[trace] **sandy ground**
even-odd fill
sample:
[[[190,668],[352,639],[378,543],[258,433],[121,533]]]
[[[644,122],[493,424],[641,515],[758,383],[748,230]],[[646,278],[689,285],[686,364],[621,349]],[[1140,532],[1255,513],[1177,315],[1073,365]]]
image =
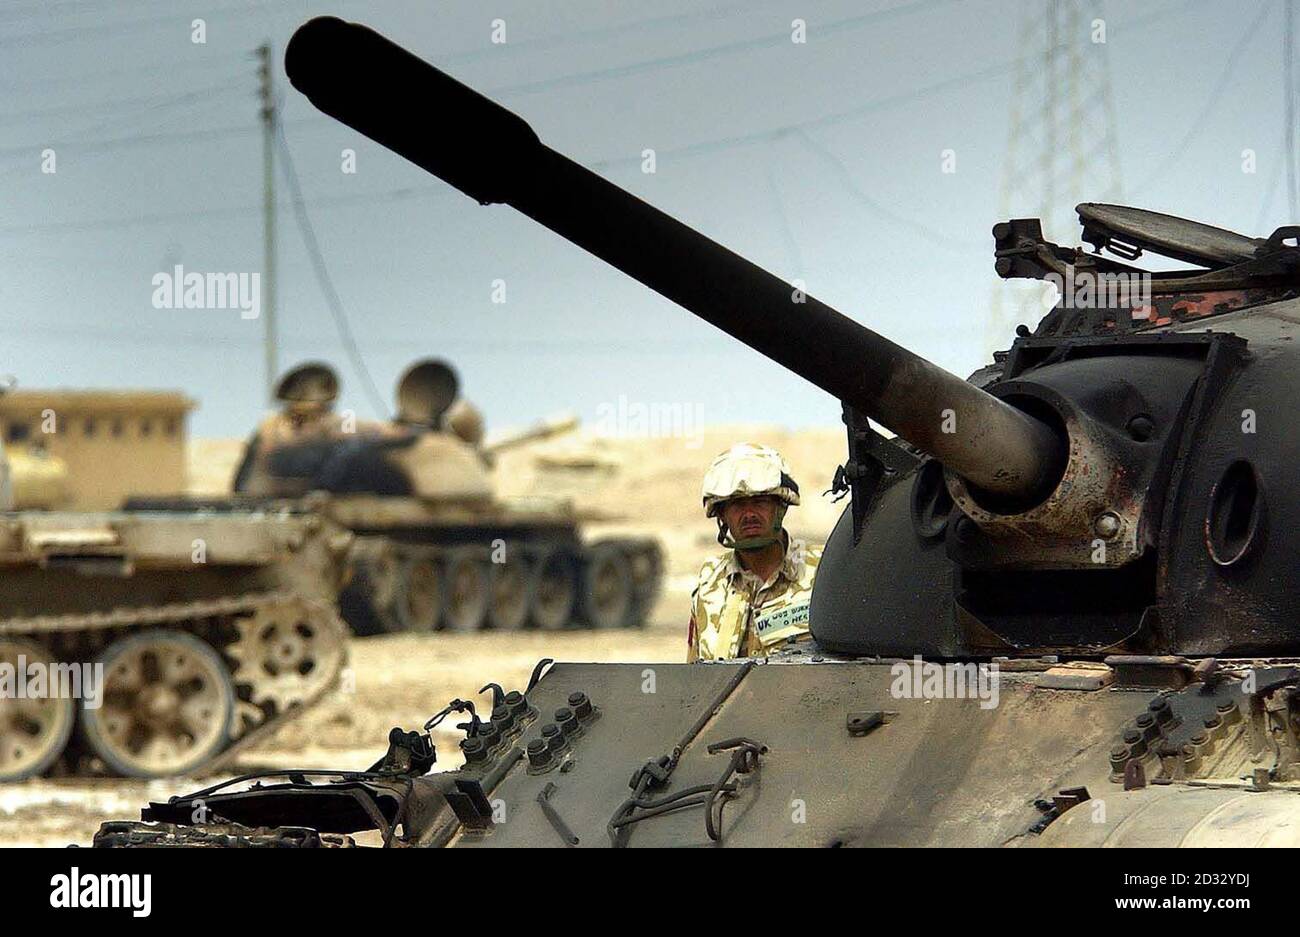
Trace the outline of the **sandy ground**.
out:
[[[774,444],[787,456],[802,487],[804,504],[787,521],[796,535],[823,541],[842,508],[822,496],[844,451],[843,431],[832,429],[793,433],[769,426],[708,428],[691,438],[605,438],[579,432],[503,454],[495,470],[503,497],[542,495],[569,500],[578,511],[606,519],[588,525],[593,534],[616,531],[658,536],[666,551],[665,591],[648,627],[635,631],[396,636],[352,640],[349,686],[240,757],[231,773],[268,768],[366,768],[384,753],[390,727],[418,728],[453,697],[472,698],[490,680],[509,688],[523,688],[536,662],[543,657],[582,661],[680,661],[684,657],[687,598],[700,564],[716,547],[714,527],[700,512],[699,480],[711,457],[737,440]],[[116,779],[42,779],[0,788],[0,846],[85,844],[104,820],[136,817],[142,804],[212,783],[219,778],[135,782]],[[191,446],[191,492],[211,494],[224,492],[242,448],[238,440],[201,440]],[[454,729],[436,734],[441,767],[452,768],[459,763]]]
[[[638,631],[626,632],[390,636],[354,640],[351,655],[354,691],[340,692],[253,749],[242,754],[227,776],[146,782],[111,779],[41,779],[0,787],[0,846],[88,844],[102,821],[113,819],[135,819],[144,803],[203,787],[224,777],[265,768],[365,768],[384,754],[388,730],[396,725],[415,730],[454,697],[472,699],[488,680],[521,690],[538,660],[547,656],[571,660],[632,661],[681,661],[685,634],[680,623],[664,623]],[[460,763],[453,725],[435,734],[441,768],[454,768]]]

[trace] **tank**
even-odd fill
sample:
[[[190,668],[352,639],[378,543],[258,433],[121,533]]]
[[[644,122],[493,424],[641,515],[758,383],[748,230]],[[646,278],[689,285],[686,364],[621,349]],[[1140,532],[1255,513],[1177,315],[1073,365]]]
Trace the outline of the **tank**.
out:
[[[340,382],[331,368],[317,361],[301,365],[282,377],[275,391],[283,410],[268,417],[251,437],[233,483],[236,504],[310,497],[312,507],[356,534],[352,555],[354,574],[338,605],[346,621],[358,634],[411,631],[587,627],[624,628],[643,625],[662,584],[659,543],[647,537],[585,537],[581,518],[567,501],[540,497],[504,499],[496,495],[490,469],[495,457],[509,448],[565,432],[577,424],[574,419],[555,419],[485,444],[483,418],[472,404],[460,397],[458,375],[446,361],[424,360],[412,364],[397,383],[395,417],[367,423],[333,409]],[[136,499],[130,503],[140,508],[152,502]]]
[[[966,382],[813,299],[543,145],[525,122],[364,27],[325,17],[302,26],[285,54],[290,81],[319,108],[485,203],[505,202],[832,394],[840,403],[848,447],[835,487],[850,499],[826,546],[809,607],[813,639],[761,660],[682,664],[540,663],[528,685],[508,693],[491,684],[490,717],[463,723],[463,767],[435,773],[431,729],[469,704],[455,699],[420,731],[391,733],[387,755],[366,771],[220,787],[145,808],[141,822],[105,825],[99,845],[187,842],[210,835],[187,820],[198,797],[252,843],[310,836],[323,845],[449,846],[1263,846],[1300,844],[1300,638],[1293,568],[1299,503],[1291,480],[1300,442],[1289,421],[1297,399],[1297,227],[1257,239],[1170,216],[1116,205],[1079,205],[1085,249],[1047,242],[1036,219],[1014,219],[993,228],[997,274],[1051,281],[1062,300],[1033,330],[1022,325],[1010,347]],[[1147,252],[1184,263],[1186,270],[1150,273],[1133,264]]]
[[[11,511],[0,514],[0,690],[0,783],[45,774],[101,774],[141,777],[199,774],[221,768],[238,753],[321,699],[337,682],[346,662],[346,630],[333,607],[343,581],[350,534],[306,512],[230,512],[223,515],[104,512]]]

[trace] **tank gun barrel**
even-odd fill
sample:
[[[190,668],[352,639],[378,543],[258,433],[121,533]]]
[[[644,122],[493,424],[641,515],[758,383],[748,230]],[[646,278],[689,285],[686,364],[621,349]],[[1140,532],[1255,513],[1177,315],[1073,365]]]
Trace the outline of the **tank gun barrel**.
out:
[[[564,414],[545,419],[523,429],[503,435],[481,446],[484,452],[494,456],[531,442],[549,439],[571,431],[578,427],[579,420],[576,414]]]
[[[322,111],[412,161],[483,204],[506,203],[879,422],[984,490],[1016,498],[1045,493],[1064,442],[1046,425],[863,326],[542,144],[525,120],[460,83],[366,27],[323,16],[301,26],[287,46],[285,67],[292,84]]]

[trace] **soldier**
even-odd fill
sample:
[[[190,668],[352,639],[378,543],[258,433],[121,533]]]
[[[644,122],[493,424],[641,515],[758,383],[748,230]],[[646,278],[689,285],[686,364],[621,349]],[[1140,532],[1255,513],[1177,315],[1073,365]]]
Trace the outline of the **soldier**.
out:
[[[707,516],[718,521],[718,541],[728,550],[703,565],[692,599],[687,660],[764,656],[779,645],[808,636],[809,600],[821,551],[789,536],[782,524],[788,506],[800,504],[799,490],[781,453],[767,446],[741,443],[716,457],[703,477],[703,504]]]

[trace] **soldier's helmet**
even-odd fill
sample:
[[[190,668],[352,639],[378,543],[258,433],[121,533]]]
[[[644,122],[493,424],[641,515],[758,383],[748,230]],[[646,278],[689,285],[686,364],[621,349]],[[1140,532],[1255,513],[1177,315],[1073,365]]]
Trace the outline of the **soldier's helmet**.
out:
[[[799,488],[791,476],[789,465],[778,451],[768,446],[750,443],[738,443],[717,456],[705,473],[702,491],[703,506],[708,517],[716,517],[722,505],[727,501],[735,498],[768,495],[777,497],[787,506],[800,504]]]
[[[328,365],[318,362],[309,362],[296,367],[282,376],[275,388],[275,397],[291,408],[326,408],[334,402],[339,392],[339,381],[336,373]]]

